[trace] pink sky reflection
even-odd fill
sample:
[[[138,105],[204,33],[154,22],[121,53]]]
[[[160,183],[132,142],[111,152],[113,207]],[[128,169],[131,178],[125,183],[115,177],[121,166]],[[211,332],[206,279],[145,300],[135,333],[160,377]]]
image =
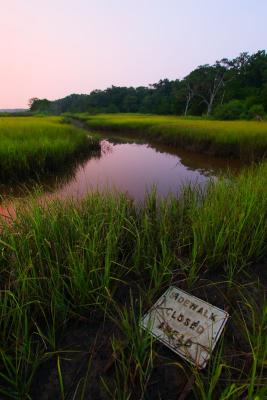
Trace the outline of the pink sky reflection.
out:
[[[100,158],[95,158],[89,159],[83,167],[79,167],[76,172],[75,177],[60,189],[51,195],[52,197],[67,198],[82,198],[89,192],[93,190],[113,190],[125,192],[132,198],[138,201],[143,200],[147,192],[151,190],[152,186],[156,184],[159,197],[165,196],[170,192],[177,194],[184,184],[203,184],[207,182],[207,177],[197,170],[190,170],[180,162],[180,158],[174,155],[158,152],[154,149],[146,145],[128,144],[123,144],[111,145],[111,151]]]

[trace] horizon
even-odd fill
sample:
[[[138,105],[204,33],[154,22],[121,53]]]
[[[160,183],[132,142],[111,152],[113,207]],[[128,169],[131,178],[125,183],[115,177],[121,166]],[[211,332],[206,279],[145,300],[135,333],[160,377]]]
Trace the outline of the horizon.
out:
[[[78,0],[75,5],[70,1],[56,0],[38,4],[30,0],[26,4],[16,0],[12,0],[2,8],[0,19],[0,35],[9,39],[1,42],[0,49],[4,55],[0,68],[0,109],[28,108],[28,100],[33,97],[55,100],[74,93],[87,94],[96,89],[102,90],[112,86],[146,86],[166,78],[170,80],[181,79],[198,66],[204,64],[212,64],[223,57],[232,58],[243,52],[254,53],[267,47],[264,42],[267,32],[265,21],[267,5],[263,0],[258,0],[256,6],[249,1],[237,0],[234,5],[228,0],[221,4],[208,0],[202,1],[190,0],[186,3],[169,0],[167,5],[160,0],[151,0],[134,2],[118,0],[110,2],[106,0],[92,1]]]

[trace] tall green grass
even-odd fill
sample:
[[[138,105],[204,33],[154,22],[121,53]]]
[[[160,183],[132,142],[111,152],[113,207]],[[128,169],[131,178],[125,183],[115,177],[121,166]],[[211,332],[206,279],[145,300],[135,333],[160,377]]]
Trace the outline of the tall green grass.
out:
[[[139,320],[145,311],[171,282],[195,293],[201,286],[210,302],[222,307],[227,307],[232,319],[226,329],[231,331],[218,346],[207,370],[202,373],[178,359],[172,359],[165,353],[166,364],[172,364],[184,378],[193,376],[192,396],[196,399],[214,399],[255,398],[266,393],[266,356],[267,303],[263,296],[253,298],[256,286],[251,284],[255,264],[264,262],[267,255],[267,197],[266,193],[267,165],[243,172],[238,178],[219,180],[204,192],[186,188],[180,198],[171,197],[158,202],[155,192],[151,194],[142,207],[138,207],[124,195],[106,194],[92,194],[80,203],[53,201],[43,206],[34,197],[18,208],[16,217],[12,222],[3,220],[1,224],[0,252],[1,256],[0,295],[0,392],[4,399],[30,399],[37,374],[47,360],[54,359],[58,378],[58,398],[67,396],[62,360],[69,357],[61,346],[61,340],[71,327],[73,321],[91,321],[95,312],[104,323],[111,322],[113,327],[107,339],[111,342],[112,352],[111,372],[103,374],[101,381],[106,398],[114,396],[123,399],[147,398],[154,380],[154,368],[159,356],[151,338],[139,329]],[[223,287],[227,293],[220,295],[220,303],[215,302],[223,282],[213,283],[211,292],[201,279],[215,273],[227,282]],[[89,381],[94,361],[90,358],[84,379]],[[77,383],[76,393],[81,389],[84,397],[86,382]],[[232,353],[227,352],[230,344]]]
[[[73,114],[73,118],[75,117],[83,121],[91,128],[105,130],[122,131],[126,133],[134,132],[138,136],[170,145],[183,147],[187,149],[214,155],[235,157],[247,161],[251,161],[261,159],[267,155],[267,122],[245,121],[221,121],[185,118],[170,116],[162,116],[135,114],[102,114],[93,116],[84,114]]]
[[[3,182],[33,178],[37,178],[42,175],[55,172],[66,168],[68,163],[78,156],[97,148],[97,141],[89,140],[85,131],[60,123],[60,118],[50,117],[6,117],[0,119],[0,180]]]

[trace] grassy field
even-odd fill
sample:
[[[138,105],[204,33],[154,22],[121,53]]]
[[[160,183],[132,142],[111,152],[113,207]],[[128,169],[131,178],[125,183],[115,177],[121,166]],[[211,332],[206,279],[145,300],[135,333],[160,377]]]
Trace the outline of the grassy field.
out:
[[[85,399],[89,398],[102,399],[178,399],[188,388],[190,399],[202,400],[250,399],[262,399],[267,397],[267,303],[264,293],[266,283],[267,229],[267,165],[243,172],[238,178],[222,179],[211,185],[205,193],[198,190],[185,189],[179,199],[172,197],[158,203],[155,192],[151,194],[142,208],[137,207],[125,195],[93,194],[78,204],[54,201],[45,206],[33,198],[19,208],[14,222],[2,221],[0,248],[1,253],[0,330],[0,397],[7,399]],[[140,318],[159,296],[171,283],[228,311],[231,317],[207,368],[202,372],[189,365],[154,340],[138,326]]]
[[[136,114],[105,114],[92,116],[84,114],[74,114],[73,116],[85,122],[89,128],[106,130],[121,131],[128,133],[132,132],[145,138],[174,146],[180,146],[195,151],[215,155],[239,158],[245,161],[251,161],[261,159],[265,157],[267,153],[267,122],[245,121],[217,121],[192,118],[185,118],[170,116],[140,115]]]
[[[60,118],[50,117],[4,117],[0,119],[0,178],[1,182],[24,180],[31,178],[38,178],[44,174],[53,173],[67,167],[66,163],[69,163],[82,154],[98,147],[98,143],[94,141],[89,141],[85,131],[60,123]]]

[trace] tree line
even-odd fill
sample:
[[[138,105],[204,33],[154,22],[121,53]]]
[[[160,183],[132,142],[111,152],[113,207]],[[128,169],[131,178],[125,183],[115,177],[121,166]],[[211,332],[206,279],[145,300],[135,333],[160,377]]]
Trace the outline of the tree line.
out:
[[[238,57],[231,59],[224,58],[211,65],[207,64],[199,66],[182,79],[171,80],[164,79],[147,87],[141,86],[136,88],[112,86],[104,90],[95,90],[88,94],[72,94],[64,98],[53,101],[46,99],[31,98],[29,102],[30,112],[60,114],[66,112],[111,113],[123,112],[182,115],[192,115],[199,116],[203,115],[212,116],[221,119],[262,118],[267,111],[267,54],[265,50],[260,50],[251,55],[246,52],[241,53]]]

